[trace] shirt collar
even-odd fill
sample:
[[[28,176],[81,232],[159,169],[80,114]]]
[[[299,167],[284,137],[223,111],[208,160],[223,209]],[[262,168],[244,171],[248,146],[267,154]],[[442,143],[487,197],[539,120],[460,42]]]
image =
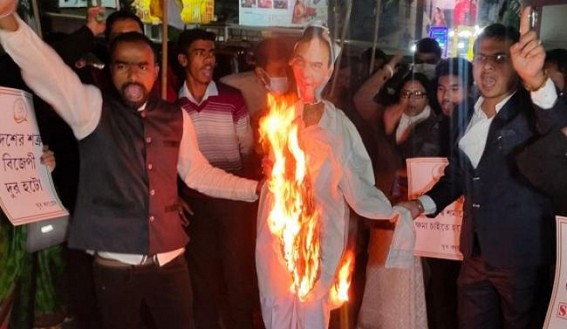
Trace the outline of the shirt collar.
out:
[[[474,106],[474,112],[476,116],[487,117],[483,110],[482,109],[482,105],[485,99],[483,96],[480,96]],[[512,93],[507,97],[498,103],[496,104],[495,109],[497,115],[500,110],[501,110],[506,103],[516,92],[515,90],[513,93]]]
[[[421,122],[425,120],[429,117],[431,113],[431,109],[429,105],[427,105],[422,112],[414,116],[409,116],[402,112],[402,116],[400,120],[402,120],[416,124]]]
[[[148,102],[146,102],[136,110],[138,111],[136,112],[140,112],[144,111],[147,106]]]
[[[218,96],[219,92],[215,82],[213,80],[209,83],[201,101],[199,102],[195,100],[195,99],[189,90],[187,86],[187,82],[185,81],[179,92],[179,98],[181,98],[185,97],[193,103],[199,105],[200,105],[211,96]]]

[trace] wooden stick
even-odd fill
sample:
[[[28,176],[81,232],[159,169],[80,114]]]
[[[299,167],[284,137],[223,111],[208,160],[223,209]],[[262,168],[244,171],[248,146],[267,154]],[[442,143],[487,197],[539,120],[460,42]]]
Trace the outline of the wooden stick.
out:
[[[168,0],[163,0],[163,11],[162,34],[162,54],[161,77],[161,96],[163,100],[167,100],[167,83],[168,61],[168,46],[167,48],[168,42]]]
[[[35,20],[36,32],[39,37],[42,38],[42,31],[41,26],[39,9],[38,5],[37,0],[32,0],[32,6],[33,16]]]
[[[352,10],[352,0],[347,1],[347,9],[345,15],[345,19],[343,22],[343,28],[341,36],[340,47],[341,47],[341,51],[335,65],[336,71],[333,76],[333,78],[330,95],[334,97],[335,88],[338,78],[338,71],[339,71],[342,58],[343,51],[345,43],[346,36],[350,22],[350,18]]]
[[[375,56],[377,47],[377,43],[379,31],[380,15],[381,4],[381,0],[376,0],[376,11],[375,16],[376,14],[375,24],[374,35],[372,49],[368,74],[370,75],[374,72],[373,71],[375,60]]]

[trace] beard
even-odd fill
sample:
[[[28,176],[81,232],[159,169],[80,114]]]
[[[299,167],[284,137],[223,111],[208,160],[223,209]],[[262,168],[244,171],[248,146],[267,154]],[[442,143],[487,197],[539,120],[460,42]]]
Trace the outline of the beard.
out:
[[[125,104],[130,107],[136,109],[140,108],[148,99],[149,95],[149,91],[145,87],[145,86],[139,83],[135,82],[129,82],[122,86],[120,93],[122,99]]]

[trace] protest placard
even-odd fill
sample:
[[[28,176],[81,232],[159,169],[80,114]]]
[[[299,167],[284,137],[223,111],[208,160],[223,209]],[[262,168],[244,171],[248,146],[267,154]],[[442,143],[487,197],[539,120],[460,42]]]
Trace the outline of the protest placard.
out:
[[[546,318],[543,329],[562,329],[567,328],[567,217],[556,216],[557,229],[556,258],[556,268],[554,286],[551,300],[548,309]]]
[[[459,250],[459,242],[463,211],[463,197],[449,205],[434,218],[429,218],[424,215],[419,216],[414,222],[416,231],[415,256],[419,256],[458,260],[462,260],[463,256]],[[444,174],[444,169],[448,163],[447,158],[411,158],[406,161],[407,165],[408,181],[408,197],[410,200],[419,197],[431,189],[434,185]]]
[[[19,225],[49,219],[67,216],[68,212],[63,206],[56,193],[48,168],[41,163],[42,149],[43,145],[37,124],[30,94],[20,90],[8,88],[0,88],[0,154],[1,158],[0,171],[0,206],[13,225]]]
[[[328,0],[239,0],[239,25],[256,26],[287,27],[294,26],[303,27],[312,22],[327,23],[328,15]]]

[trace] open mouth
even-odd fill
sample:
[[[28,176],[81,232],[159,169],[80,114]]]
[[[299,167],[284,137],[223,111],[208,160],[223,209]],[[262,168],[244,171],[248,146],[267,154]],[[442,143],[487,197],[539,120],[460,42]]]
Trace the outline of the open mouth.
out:
[[[138,84],[127,84],[123,89],[123,93],[126,99],[132,102],[138,102],[143,100],[145,95],[145,92],[144,87]]]
[[[481,82],[483,87],[490,88],[491,88],[495,85],[497,80],[495,78],[487,76],[486,76],[482,78]]]

